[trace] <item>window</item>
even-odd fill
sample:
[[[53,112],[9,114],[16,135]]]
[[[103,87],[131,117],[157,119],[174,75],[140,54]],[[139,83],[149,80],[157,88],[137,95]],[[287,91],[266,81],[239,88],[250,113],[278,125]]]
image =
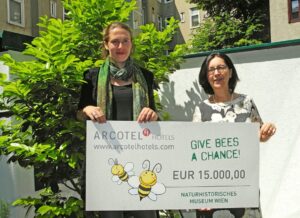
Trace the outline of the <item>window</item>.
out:
[[[133,20],[133,29],[138,29],[138,25],[139,27],[138,22],[135,18],[135,20]]]
[[[142,3],[140,0],[136,2],[140,3],[137,5],[141,6],[139,7],[135,10],[132,13],[132,15],[133,29],[138,29],[141,24],[142,26],[143,22],[143,16],[144,18],[143,12]]]
[[[288,0],[289,19],[289,23],[298,22],[300,22],[300,11],[299,6],[300,4],[300,0]]]
[[[152,22],[155,23],[156,21],[154,9],[152,6]]]
[[[63,20],[68,20],[69,19],[68,16],[68,12],[64,7],[63,10]]]
[[[180,20],[183,24],[185,21],[184,12],[181,12],[180,15]]]
[[[161,17],[159,15],[157,19],[158,19],[158,30],[161,31],[163,30],[163,22]]]
[[[145,9],[143,7],[142,12],[142,25],[145,25],[145,19],[146,21],[145,14]]]
[[[133,11],[132,15],[134,16],[132,16],[133,22],[133,29],[138,29],[139,27],[139,17],[140,19],[142,15],[137,11]]]
[[[192,8],[191,7],[190,12],[191,28],[194,28],[199,26],[200,25],[200,21],[199,10],[196,8]]]
[[[57,18],[55,17],[57,17],[56,12],[56,4],[57,6],[56,1],[51,0],[50,3],[50,13],[51,17]]]
[[[164,0],[165,2],[165,4],[172,2],[174,0]]]
[[[169,24],[169,20],[170,22],[171,17],[167,17],[166,19],[165,17],[165,26],[166,28]]]
[[[7,0],[8,6],[8,23],[24,27],[25,25],[24,7],[24,0]]]

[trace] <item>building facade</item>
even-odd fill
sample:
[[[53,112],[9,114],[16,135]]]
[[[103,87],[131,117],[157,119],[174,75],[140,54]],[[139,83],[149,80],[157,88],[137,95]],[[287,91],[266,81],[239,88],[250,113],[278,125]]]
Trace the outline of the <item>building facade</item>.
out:
[[[271,38],[271,42],[275,42],[288,40],[299,39],[300,37],[300,0],[270,0],[270,12]]]
[[[0,29],[3,30],[17,33],[25,35],[34,37],[38,35],[39,26],[35,25],[39,22],[39,16],[45,16],[56,18],[63,18],[63,9],[62,4],[60,0],[0,0]]]
[[[19,47],[24,43],[16,43],[16,41],[26,42],[30,41],[31,37],[36,37],[40,30],[37,25],[40,16],[45,16],[64,19],[64,10],[61,0],[0,0],[0,38],[2,46],[0,51],[10,49],[14,46],[18,48],[14,50],[23,50]],[[171,16],[180,21],[178,31],[173,40],[172,45],[185,43],[192,38],[193,31],[198,28],[205,17],[205,12],[198,10],[195,4],[191,4],[184,0],[136,0],[137,4],[137,9],[132,12],[129,23],[133,30],[134,34],[139,34],[139,26],[149,23],[154,23],[158,30],[163,30],[168,23],[168,20]],[[300,0],[270,0],[270,14],[271,36],[271,41],[274,42],[294,39],[298,39],[300,35]]]
[[[64,17],[64,10],[61,0],[0,0],[0,39],[2,39],[2,46],[0,51],[9,50],[22,50],[24,42],[30,42],[30,40],[38,35],[40,29],[37,25],[40,16],[45,16],[63,19]],[[168,20],[172,17],[180,21],[178,31],[171,44],[173,48],[177,44],[182,44],[188,41],[191,37],[192,32],[199,26],[204,14],[197,9],[195,4],[190,4],[185,1],[179,0],[136,0],[137,4],[137,9],[132,12],[128,24],[132,27],[134,34],[139,34],[139,26],[149,23],[154,23],[158,30],[163,30],[168,24]],[[19,45],[14,44],[17,40]]]
[[[33,37],[37,37],[40,29],[37,25],[40,16],[45,16],[56,18],[63,18],[64,12],[62,4],[60,0],[0,0],[0,31],[1,45],[0,51],[7,50],[23,50],[22,46],[24,42],[29,42]]]
[[[181,0],[137,0],[138,6],[139,15],[141,16],[139,24],[143,25],[149,23],[154,23],[158,30],[163,30],[168,24],[168,20],[172,17],[180,21],[178,31],[174,37],[172,44],[174,45],[186,43],[192,36],[193,31],[198,28],[205,15],[203,11],[198,10],[195,4],[190,4],[185,1]],[[138,29],[138,25],[134,23],[138,23],[136,18],[136,20],[130,20],[130,26],[133,26],[133,29]],[[137,14],[134,11],[133,14]]]

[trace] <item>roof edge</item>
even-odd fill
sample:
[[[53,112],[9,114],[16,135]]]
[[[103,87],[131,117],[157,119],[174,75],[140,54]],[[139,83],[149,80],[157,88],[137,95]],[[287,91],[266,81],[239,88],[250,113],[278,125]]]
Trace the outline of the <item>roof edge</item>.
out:
[[[247,46],[245,46],[230,48],[215,50],[208,51],[195,53],[182,56],[184,57],[182,58],[190,58],[206,56],[212,53],[212,52],[229,53],[245,52],[247,51],[265,49],[269,49],[277,47],[283,47],[296,45],[300,45],[300,39],[294,39],[292,40],[288,40],[276,42],[264,43]]]

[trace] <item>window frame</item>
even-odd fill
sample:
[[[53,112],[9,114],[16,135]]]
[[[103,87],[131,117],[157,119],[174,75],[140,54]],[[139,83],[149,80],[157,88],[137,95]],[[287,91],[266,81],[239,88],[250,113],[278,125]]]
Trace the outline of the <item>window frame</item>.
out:
[[[288,0],[288,22],[291,23],[300,22],[300,0],[298,0],[298,18],[293,18],[292,15],[292,1],[294,0]]]
[[[165,17],[164,20],[164,28],[166,28],[169,24],[169,19],[170,21],[171,17]]]
[[[180,12],[182,13],[179,13],[180,18],[180,22],[183,23],[185,22],[185,12]]]
[[[196,7],[192,7],[192,9],[191,7],[189,11],[190,13],[190,27],[191,29],[196,28],[198,28],[200,25],[200,10]],[[192,17],[197,15],[198,17],[198,25],[194,26],[193,25],[193,21]],[[194,8],[196,12],[197,10],[197,14],[193,14],[193,12]]]
[[[53,0],[50,0],[50,16],[54,18],[57,18],[57,2]]]
[[[145,10],[143,7],[141,11],[142,15],[142,25],[145,25],[145,21],[146,19],[145,14]]]
[[[154,7],[152,7],[151,16],[152,23],[156,23],[156,18],[155,11]]]
[[[64,6],[62,12],[63,14],[62,15],[63,21],[68,20],[68,15],[67,17],[68,12],[65,8]]]
[[[163,18],[161,16],[157,15],[157,19],[158,29],[159,31],[163,31]]]
[[[25,0],[7,0],[7,22],[10,24],[22,27],[25,27]],[[13,1],[14,2],[20,3],[20,18],[21,22],[20,23],[18,22],[13,21],[9,18],[11,17],[10,8],[11,4],[9,4]]]
[[[141,12],[134,10],[132,13],[132,26],[134,30],[140,29],[139,28],[139,23],[138,18],[141,18],[141,22],[143,22],[143,14]]]

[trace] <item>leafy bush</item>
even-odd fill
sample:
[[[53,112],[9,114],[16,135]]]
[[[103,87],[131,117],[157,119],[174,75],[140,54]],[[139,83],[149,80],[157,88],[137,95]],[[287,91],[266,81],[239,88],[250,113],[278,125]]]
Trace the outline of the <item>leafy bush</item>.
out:
[[[0,217],[3,218],[9,218],[9,204],[4,201],[0,199]]]

